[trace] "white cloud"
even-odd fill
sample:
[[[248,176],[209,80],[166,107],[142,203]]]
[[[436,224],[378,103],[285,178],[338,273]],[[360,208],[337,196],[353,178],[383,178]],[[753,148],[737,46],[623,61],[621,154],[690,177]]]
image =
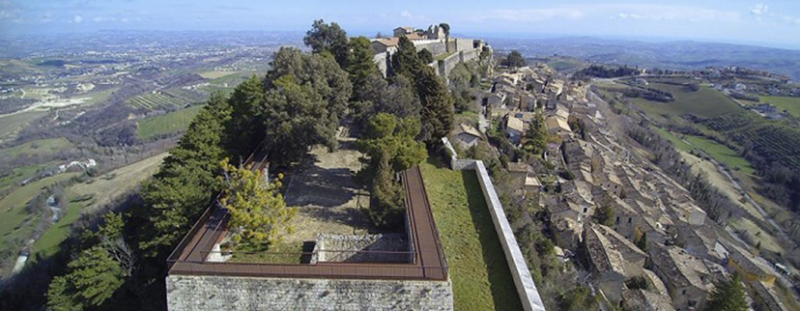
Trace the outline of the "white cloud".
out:
[[[510,9],[500,9],[491,11],[489,15],[486,15],[477,17],[478,20],[488,20],[493,19],[517,22],[536,22],[554,19],[570,19],[574,20],[583,18],[585,14],[580,8],[564,7],[553,7],[555,8],[533,9],[514,10]]]
[[[413,16],[408,10],[404,10],[400,12],[400,15],[405,18],[413,18]]]
[[[113,22],[117,20],[116,18],[110,17],[95,17],[91,20],[96,23],[105,22]]]
[[[72,22],[77,23],[79,24],[83,22],[83,18],[79,15],[75,15],[72,20]]]
[[[769,7],[766,4],[762,3],[758,3],[753,7],[751,8],[750,13],[754,15],[759,16],[764,14],[768,11]]]
[[[738,12],[724,11],[696,7],[684,6],[658,5],[630,5],[625,11],[612,17],[612,19],[628,19],[643,20],[666,21],[682,21],[699,22],[722,21],[733,22],[738,21],[742,18]]]

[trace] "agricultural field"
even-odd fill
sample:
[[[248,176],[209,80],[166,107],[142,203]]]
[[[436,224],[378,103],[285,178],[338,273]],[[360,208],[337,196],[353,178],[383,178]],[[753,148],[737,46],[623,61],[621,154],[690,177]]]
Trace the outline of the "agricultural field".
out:
[[[197,105],[188,108],[157,116],[139,121],[139,126],[137,131],[138,135],[141,140],[150,140],[161,136],[186,130],[197,113],[202,109],[203,105]]]
[[[800,97],[771,96],[761,96],[760,98],[761,102],[769,103],[777,107],[781,111],[785,110],[789,112],[792,116],[800,118]]]
[[[141,95],[132,98],[126,103],[134,108],[143,108],[147,110],[170,109],[177,109],[193,102],[191,100],[165,92],[156,92],[158,93],[153,93]]]
[[[49,163],[41,164],[24,166],[18,167],[13,168],[10,174],[6,176],[0,178],[0,190],[4,190],[9,188],[20,183],[26,179],[31,177],[35,174],[40,170],[45,168],[57,166],[58,162],[51,162]]]
[[[26,209],[26,204],[37,195],[46,187],[54,184],[60,181],[65,181],[73,177],[80,175],[80,173],[64,173],[39,180],[17,189],[0,201],[0,250],[9,247],[8,243],[16,239],[24,237],[29,232],[35,228],[35,226],[20,227],[31,216]]]
[[[41,255],[43,258],[57,253],[59,244],[67,238],[72,228],[72,224],[80,218],[82,214],[94,212],[98,208],[110,203],[116,198],[136,188],[146,179],[153,175],[168,154],[163,153],[123,167],[91,180],[86,183],[76,184],[67,189],[69,203],[66,212],[59,221],[49,228],[34,244],[34,255]]]
[[[432,163],[424,163],[420,165],[435,221],[447,259],[453,288],[454,306],[455,310],[521,310],[521,305],[508,266],[478,181],[477,175],[472,171],[454,171],[440,167]]]
[[[708,154],[717,161],[725,165],[732,170],[736,171],[738,167],[744,174],[752,175],[755,169],[749,164],[747,160],[743,158],[735,151],[725,146],[707,138],[697,136],[687,135],[686,140],[698,149],[702,150]]]
[[[695,149],[688,144],[675,134],[671,132],[655,126],[651,126],[651,128],[660,134],[664,138],[668,140],[672,143],[674,147],[681,151],[689,152]]]
[[[18,157],[23,154],[31,156],[42,156],[56,153],[62,150],[72,149],[76,146],[64,138],[54,138],[52,139],[45,139],[32,141],[16,146],[4,149],[0,149],[0,158],[6,159]]]
[[[48,114],[48,112],[42,111],[28,111],[26,112],[2,116],[0,116],[0,141],[6,140],[12,137],[16,131],[20,129],[32,121],[44,116]]]
[[[229,75],[237,73],[238,72],[230,71],[205,71],[199,73],[200,76],[206,79],[215,79],[223,77]]]
[[[725,95],[714,89],[705,86],[701,86],[699,91],[693,92],[689,90],[684,86],[659,83],[650,83],[647,87],[672,93],[675,99],[674,101],[666,103],[651,101],[639,98],[632,99],[636,106],[643,110],[649,115],[662,116],[666,115],[679,116],[686,114],[691,114],[705,118],[710,118],[726,114],[742,111],[742,108],[735,102]]]
[[[201,88],[200,89],[209,93],[217,91],[227,92],[231,92],[236,86],[249,79],[254,75],[258,77],[262,77],[265,74],[261,72],[245,71],[241,71],[239,72],[235,72],[216,78],[212,80],[208,81],[209,85]]]

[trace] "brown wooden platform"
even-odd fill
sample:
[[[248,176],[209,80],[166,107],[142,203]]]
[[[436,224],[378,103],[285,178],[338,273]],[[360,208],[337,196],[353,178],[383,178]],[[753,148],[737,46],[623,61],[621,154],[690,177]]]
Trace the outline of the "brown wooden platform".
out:
[[[429,280],[447,280],[447,265],[419,167],[414,167],[400,174],[405,191],[407,211],[414,254],[413,263],[343,263],[325,262],[314,264],[279,264],[211,262],[205,261],[206,256],[227,230],[226,225],[229,216],[226,209],[214,204],[203,214],[169,257],[169,275],[204,275],[266,277],[313,278],[362,279],[406,279]],[[252,155],[248,162],[254,162]]]

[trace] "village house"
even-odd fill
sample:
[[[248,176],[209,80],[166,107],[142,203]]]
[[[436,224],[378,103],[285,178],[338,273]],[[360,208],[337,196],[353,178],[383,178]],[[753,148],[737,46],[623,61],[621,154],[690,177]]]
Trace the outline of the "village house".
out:
[[[767,285],[770,286],[774,285],[776,278],[776,274],[772,268],[766,263],[755,257],[746,250],[731,244],[725,244],[728,251],[727,265],[730,270],[738,272],[746,282],[763,282]]]
[[[507,114],[505,118],[504,126],[504,130],[510,142],[515,145],[519,145],[525,130],[525,126],[523,121],[516,117],[511,114]]]
[[[676,311],[669,299],[656,293],[641,289],[634,289],[632,290],[626,290],[622,292],[623,305],[625,310],[656,311]]]
[[[468,149],[478,144],[482,138],[481,133],[476,129],[470,125],[463,123],[461,123],[458,128],[454,131],[453,140],[458,145],[463,149]]]
[[[655,273],[659,276],[666,285],[674,306],[677,311],[697,310],[702,310],[713,286],[709,277],[709,272],[701,260],[687,253],[682,249],[676,246],[659,246],[650,249],[650,254]]]
[[[643,268],[647,255],[626,239],[610,228],[596,224],[588,224],[584,232],[584,240],[589,258],[594,281],[609,299],[616,302],[620,301],[625,280],[631,277],[643,275]]]
[[[545,124],[549,134],[554,135],[569,135],[571,132],[571,130],[565,119],[558,117],[551,116],[551,117],[546,118]]]

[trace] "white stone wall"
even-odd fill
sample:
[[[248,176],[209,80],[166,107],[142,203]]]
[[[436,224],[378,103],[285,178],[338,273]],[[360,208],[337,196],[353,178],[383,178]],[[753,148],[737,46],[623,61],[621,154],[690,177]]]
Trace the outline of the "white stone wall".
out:
[[[373,280],[307,279],[234,277],[169,275],[167,279],[167,293],[168,311],[178,311],[275,310],[340,310],[344,311],[379,310],[433,310],[448,311],[453,310],[453,299],[450,281],[409,281]]]
[[[506,217],[501,203],[488,173],[483,162],[479,160],[463,159],[458,159],[456,155],[451,156],[451,168],[454,170],[475,170],[485,199],[489,209],[495,229],[498,234],[509,267],[524,310],[529,311],[544,311],[545,308],[517,242],[509,223]],[[451,150],[455,153],[450,141],[446,138],[442,138],[443,143],[447,149]]]

